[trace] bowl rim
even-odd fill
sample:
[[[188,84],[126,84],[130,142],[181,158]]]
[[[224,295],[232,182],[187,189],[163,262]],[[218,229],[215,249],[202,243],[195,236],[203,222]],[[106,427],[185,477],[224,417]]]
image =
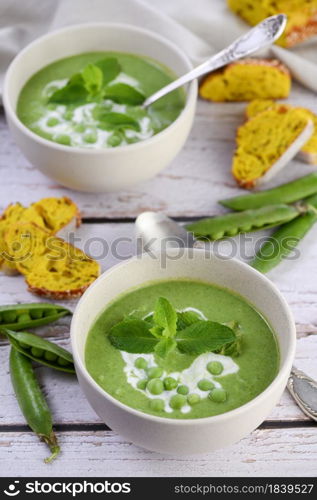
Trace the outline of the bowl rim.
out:
[[[214,422],[215,423],[229,420],[251,410],[264,401],[273,389],[281,383],[285,377],[289,375],[295,355],[296,343],[296,331],[295,322],[289,306],[285,298],[274,283],[261,273],[247,264],[235,258],[226,259],[225,261],[216,255],[210,250],[198,248],[186,248],[182,258],[190,251],[197,252],[208,252],[213,258],[221,260],[225,262],[229,260],[255,277],[268,285],[278,298],[289,323],[289,344],[287,353],[284,362],[280,364],[278,371],[275,377],[265,390],[246,403],[230,411],[217,415],[192,419],[183,419],[164,417],[160,417],[140,411],[121,402],[112,396],[95,381],[88,371],[77,350],[76,339],[77,319],[78,313],[88,295],[94,293],[96,287],[111,274],[115,273],[118,268],[128,266],[132,263],[140,259],[140,256],[132,257],[113,266],[96,279],[97,280],[90,285],[78,302],[71,321],[70,330],[70,336],[76,371],[79,371],[81,375],[85,378],[86,382],[96,390],[101,398],[105,398],[120,409],[137,417],[162,424],[187,426],[194,425],[202,425]],[[171,248],[158,253],[159,257],[163,255],[168,258],[168,255],[179,250]],[[146,258],[151,258],[149,254],[143,253],[141,259]]]
[[[175,120],[163,130],[149,138],[135,143],[113,148],[83,148],[76,146],[66,146],[44,138],[36,134],[27,127],[18,117],[9,97],[9,93],[10,81],[13,77],[16,65],[20,64],[25,54],[36,45],[40,45],[42,42],[58,36],[66,32],[77,32],[86,29],[101,28],[112,28],[120,30],[126,30],[136,33],[145,35],[157,41],[179,56],[188,67],[189,72],[194,66],[184,51],[171,41],[158,33],[139,27],[125,23],[90,22],[88,23],[80,23],[54,30],[37,38],[31,42],[18,53],[11,62],[6,72],[3,87],[3,104],[5,111],[18,129],[32,140],[43,146],[50,147],[63,152],[90,155],[106,154],[115,155],[124,152],[138,149],[159,141],[173,129],[183,118],[188,109],[195,105],[198,91],[198,83],[196,79],[190,82],[185,90],[185,103],[183,108]],[[64,58],[58,58],[57,61]]]

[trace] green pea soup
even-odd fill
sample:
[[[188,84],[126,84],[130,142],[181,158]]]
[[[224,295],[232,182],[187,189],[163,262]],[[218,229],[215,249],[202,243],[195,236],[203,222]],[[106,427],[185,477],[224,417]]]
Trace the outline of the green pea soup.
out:
[[[31,77],[22,88],[17,105],[17,114],[22,123],[36,134],[51,141],[69,146],[94,149],[99,148],[111,148],[138,142],[150,138],[170,125],[178,116],[184,107],[185,97],[183,90],[177,90],[166,96],[146,110],[141,107],[142,99],[152,94],[176,78],[173,72],[158,62],[149,58],[133,54],[112,52],[89,52],[61,59],[43,68]],[[75,82],[71,92],[62,99],[57,97],[56,92],[68,85],[71,80]],[[105,69],[103,75],[100,69],[102,62],[111,60],[109,72]],[[113,71],[114,63],[118,68]],[[82,75],[86,78],[84,82]]]
[[[95,321],[88,334],[85,350],[85,362],[87,370],[100,387],[119,401],[142,412],[166,418],[187,419],[208,417],[228,412],[250,401],[266,389],[274,379],[277,374],[279,366],[279,350],[275,335],[265,318],[250,304],[240,296],[226,289],[208,283],[183,279],[153,282],[127,292],[108,305]],[[145,318],[153,313],[156,301],[160,297],[166,297],[177,311],[193,311],[203,319],[225,324],[232,322],[238,323],[241,337],[241,351],[239,355],[226,355],[209,352],[199,355],[185,354],[175,349],[163,360],[155,354],[133,354],[121,351],[112,345],[108,337],[112,327],[130,314]]]

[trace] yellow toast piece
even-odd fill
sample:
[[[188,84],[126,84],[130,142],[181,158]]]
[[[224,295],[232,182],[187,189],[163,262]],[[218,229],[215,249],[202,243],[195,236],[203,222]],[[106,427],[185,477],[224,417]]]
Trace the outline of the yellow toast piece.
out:
[[[222,70],[207,75],[200,84],[199,93],[201,97],[208,100],[221,102],[228,101],[248,101],[259,98],[266,99],[273,99],[286,98],[289,94],[291,86],[291,79],[290,74],[287,68],[277,60],[273,59],[250,59],[250,58],[230,64]]]
[[[291,47],[308,39],[317,34],[317,0],[227,0],[229,8],[248,23],[253,26],[261,21],[265,18],[277,14],[282,13],[286,14],[288,19],[286,28],[284,32],[277,42],[280,45],[284,47]]]
[[[82,251],[65,241],[53,235],[46,230],[30,222],[25,224],[13,224],[5,234],[5,242],[10,257],[20,272],[24,275],[30,291],[39,295],[52,298],[58,300],[79,297],[86,289],[100,274],[100,265]]]

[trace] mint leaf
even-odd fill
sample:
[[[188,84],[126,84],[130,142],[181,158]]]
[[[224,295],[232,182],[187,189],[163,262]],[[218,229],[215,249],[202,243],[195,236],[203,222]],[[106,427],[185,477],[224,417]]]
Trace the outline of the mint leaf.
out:
[[[64,104],[74,103],[80,101],[82,101],[86,99],[88,95],[88,91],[85,87],[84,82],[82,75],[78,73],[79,74],[75,74],[70,78],[65,86],[55,91],[49,98],[48,102],[54,102]]]
[[[95,64],[102,71],[103,77],[103,85],[107,85],[110,82],[116,78],[121,71],[121,67],[119,63],[116,58],[108,58],[97,61]]]
[[[112,345],[118,349],[131,353],[148,353],[153,352],[158,341],[150,332],[148,323],[142,320],[134,319],[126,319],[111,328],[109,335],[109,339]]]
[[[137,121],[125,114],[121,113],[110,112],[99,108],[94,114],[94,116],[99,122],[100,127],[109,130],[113,130],[113,128],[131,128],[139,132],[140,127]]]
[[[162,338],[162,334],[163,330],[160,326],[154,326],[150,328],[150,330],[151,334],[157,338]]]
[[[158,342],[155,347],[155,352],[159,357],[164,358],[166,357],[168,353],[175,349],[177,345],[177,344],[175,340],[171,338],[164,338]]]
[[[98,95],[102,87],[103,81],[103,74],[101,69],[97,66],[93,64],[88,64],[82,71],[82,76],[85,88],[91,96]]]
[[[227,324],[230,328],[232,328],[234,332],[236,337],[234,341],[230,343],[225,345],[220,349],[216,352],[223,355],[229,356],[236,357],[240,355],[242,351],[242,347],[243,341],[241,332],[240,332],[238,323],[233,321]]]
[[[177,330],[181,330],[202,319],[200,315],[197,313],[193,311],[187,310],[189,311],[177,312]]]
[[[157,301],[155,307],[153,318],[155,325],[163,329],[162,334],[163,337],[174,337],[176,333],[177,321],[177,315],[176,311],[167,299],[161,296]]]
[[[178,348],[182,353],[191,354],[201,354],[205,352],[208,352],[223,348],[226,344],[234,342],[236,338],[234,331],[227,326],[211,321],[200,320],[177,333],[176,339]]]
[[[106,87],[104,93],[104,97],[112,100],[120,104],[139,105],[143,103],[145,99],[145,97],[142,93],[131,86],[127,84],[123,83],[118,83]]]

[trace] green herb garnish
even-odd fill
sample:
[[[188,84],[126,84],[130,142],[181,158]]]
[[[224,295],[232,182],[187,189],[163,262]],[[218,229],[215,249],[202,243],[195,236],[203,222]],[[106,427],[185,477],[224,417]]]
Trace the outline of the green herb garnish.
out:
[[[228,355],[239,355],[241,348],[241,335],[236,335],[235,329],[228,325],[201,319],[199,315],[193,311],[177,312],[169,301],[161,296],[156,303],[154,313],[144,319],[125,319],[111,328],[109,339],[114,347],[130,353],[146,353],[155,352],[159,357],[164,358],[176,348],[182,353],[199,355],[205,352],[217,352]]]
[[[117,103],[122,104],[135,105],[139,105],[143,103],[145,99],[145,97],[142,93],[131,86],[127,84],[123,83],[118,83],[107,86],[105,89],[104,94],[104,98],[110,99]]]

